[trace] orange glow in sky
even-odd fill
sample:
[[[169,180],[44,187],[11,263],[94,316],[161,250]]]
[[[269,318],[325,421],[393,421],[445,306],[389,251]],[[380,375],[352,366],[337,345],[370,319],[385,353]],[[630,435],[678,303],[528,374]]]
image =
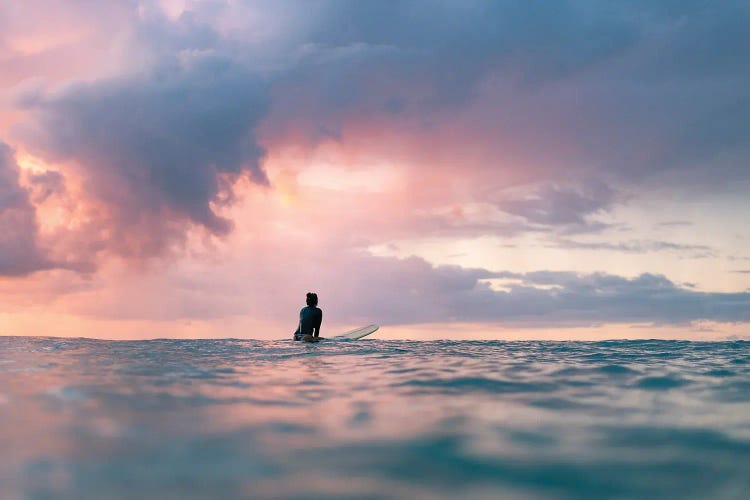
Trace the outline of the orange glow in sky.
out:
[[[381,338],[723,338],[747,336],[750,322],[750,232],[746,154],[745,114],[731,111],[746,100],[746,67],[729,60],[713,71],[681,67],[684,32],[654,20],[652,47],[638,33],[591,47],[601,34],[585,23],[553,33],[537,33],[539,46],[514,33],[517,24],[502,25],[509,39],[497,39],[497,29],[484,32],[475,10],[442,3],[435,13],[451,23],[391,24],[374,34],[355,17],[344,22],[318,5],[303,14],[283,3],[96,2],[83,5],[33,0],[0,6],[0,325],[6,334],[129,338],[226,336],[268,338],[287,337],[307,291],[319,291],[327,328],[334,331],[368,323],[382,323]]]

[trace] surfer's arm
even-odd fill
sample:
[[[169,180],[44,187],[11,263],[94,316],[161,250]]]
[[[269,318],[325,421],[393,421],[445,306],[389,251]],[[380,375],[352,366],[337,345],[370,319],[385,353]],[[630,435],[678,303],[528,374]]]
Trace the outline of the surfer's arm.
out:
[[[320,333],[320,329],[322,321],[322,312],[319,308],[316,315],[316,319],[314,329],[314,337],[318,337]]]
[[[301,334],[302,317],[304,309],[304,307],[300,312],[298,323],[295,331],[295,335],[300,334]]]

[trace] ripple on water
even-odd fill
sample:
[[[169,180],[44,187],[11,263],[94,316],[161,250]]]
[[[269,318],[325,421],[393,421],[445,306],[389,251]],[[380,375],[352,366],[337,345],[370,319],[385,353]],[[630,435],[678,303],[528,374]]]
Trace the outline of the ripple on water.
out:
[[[705,372],[705,375],[713,377],[725,378],[726,377],[732,377],[736,375],[736,373],[730,370],[720,369],[715,369]]]
[[[541,392],[547,392],[555,389],[556,384],[545,382],[523,382],[491,379],[483,377],[457,377],[453,378],[440,378],[413,380],[396,384],[398,386],[421,388],[428,390],[428,392],[458,393],[465,394],[473,392],[506,393]]]
[[[637,426],[639,427],[613,427],[605,430],[610,445],[617,447],[628,447],[637,449],[672,448],[682,450],[687,453],[703,453],[713,451],[724,451],[745,456],[750,455],[750,442],[732,438],[719,431],[699,428],[660,427]]]
[[[569,398],[553,397],[548,398],[536,399],[529,401],[530,406],[554,410],[566,410],[586,408],[591,406]]]
[[[596,369],[600,372],[611,375],[622,375],[635,374],[639,373],[638,371],[619,364],[609,364],[601,366]]]
[[[654,376],[644,377],[637,381],[636,386],[643,389],[650,390],[667,390],[680,387],[689,383],[685,380],[677,376],[671,375],[666,375],[664,376]]]
[[[4,425],[0,427],[0,485],[16,484],[9,498],[485,498],[746,498],[750,488],[750,343],[702,343],[649,341],[577,342],[410,342],[402,341],[335,342],[304,346],[288,341],[217,340],[108,342],[76,339],[0,338],[0,400]]]

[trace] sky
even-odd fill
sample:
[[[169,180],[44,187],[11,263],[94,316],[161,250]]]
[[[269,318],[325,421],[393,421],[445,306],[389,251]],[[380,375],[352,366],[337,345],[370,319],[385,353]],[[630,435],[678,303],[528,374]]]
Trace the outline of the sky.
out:
[[[290,338],[307,291],[317,291],[324,314],[323,336],[370,323],[382,324],[379,338],[452,339],[556,339],[659,338],[705,340],[750,339],[750,4],[744,0],[557,0],[393,0],[29,0],[0,3],[0,334],[109,338]]]

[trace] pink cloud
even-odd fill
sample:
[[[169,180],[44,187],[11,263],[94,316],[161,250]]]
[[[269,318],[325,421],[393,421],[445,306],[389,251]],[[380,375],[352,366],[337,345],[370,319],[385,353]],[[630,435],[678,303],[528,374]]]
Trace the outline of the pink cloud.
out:
[[[580,288],[598,287],[621,302],[606,311],[619,320],[689,321],[698,317],[745,321],[729,301],[745,304],[746,296],[713,295],[653,281],[646,291],[667,293],[666,313],[649,315],[630,293],[649,277],[574,276],[558,286],[571,295],[562,298],[532,282],[501,293],[483,281],[495,277],[493,270],[439,267],[417,258],[403,260],[369,255],[365,249],[407,238],[471,238],[609,231],[618,225],[600,219],[624,201],[624,190],[671,189],[740,189],[745,178],[747,70],[729,55],[724,38],[711,36],[711,20],[721,19],[722,6],[695,13],[691,6],[662,8],[643,5],[639,16],[623,16],[618,9],[581,0],[540,12],[525,1],[471,8],[442,3],[428,15],[406,3],[320,1],[304,14],[291,2],[171,4],[167,14],[154,2],[34,1],[4,5],[0,53],[4,94],[0,124],[17,150],[38,156],[50,171],[20,173],[12,154],[1,167],[3,254],[0,271],[7,275],[44,271],[35,286],[47,279],[66,309],[80,315],[165,321],[252,315],[279,322],[298,306],[297,291],[315,289],[330,301],[329,314],[340,324],[386,317],[390,322],[496,321],[500,314],[522,320],[519,310],[571,323],[602,320],[586,312],[597,296]],[[693,27],[715,56],[702,63],[718,70],[698,79],[678,63],[691,36],[683,26]],[[677,310],[680,302],[707,308],[692,315]],[[603,248],[641,251],[641,245],[598,244]],[[663,65],[653,54],[662,54],[675,64]],[[649,249],[676,244],[660,240]]]

